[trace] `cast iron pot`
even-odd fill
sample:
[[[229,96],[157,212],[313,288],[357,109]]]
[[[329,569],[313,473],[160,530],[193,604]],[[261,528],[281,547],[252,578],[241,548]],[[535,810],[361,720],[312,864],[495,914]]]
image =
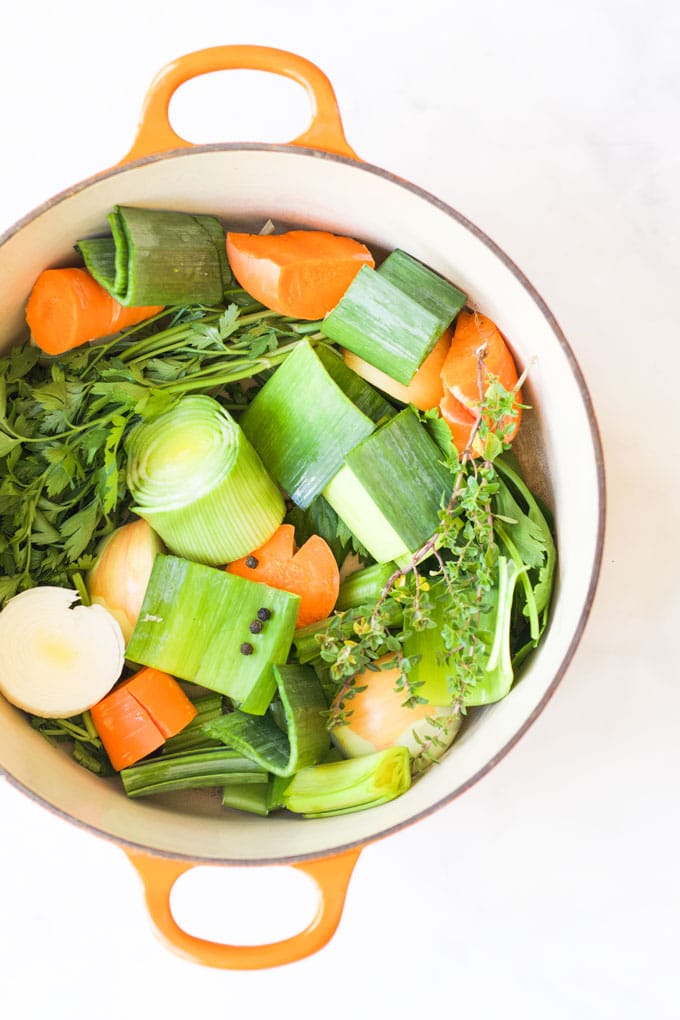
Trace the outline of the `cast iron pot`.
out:
[[[244,220],[304,225],[357,236],[377,250],[404,248],[466,291],[476,306],[494,320],[509,339],[519,364],[532,366],[525,393],[532,407],[520,434],[531,482],[553,506],[558,536],[559,566],[551,622],[546,636],[510,695],[498,704],[471,713],[457,741],[440,766],[421,777],[404,797],[369,811],[316,821],[274,816],[266,819],[212,809],[197,799],[146,802],[127,799],[116,780],[102,781],[59,753],[28,725],[25,717],[0,698],[0,766],[12,784],[64,818],[122,846],[141,875],[156,932],[170,948],[188,958],[210,966],[236,969],[272,967],[305,957],[325,945],[337,928],[353,866],[363,846],[424,818],[470,788],[507,754],[543,709],[565,673],[583,631],[593,599],[602,553],[605,502],[602,451],[588,390],[570,347],[545,303],[509,258],[484,234],[452,208],[407,181],[359,160],[345,139],[333,89],[325,75],[309,61],[285,51],[252,46],[221,46],[189,54],[165,67],[150,86],[133,149],[120,164],[72,187],[28,215],[0,238],[0,346],[7,347],[23,332],[23,309],[33,283],[43,268],[72,262],[74,241],[106,229],[106,216],[115,204],[134,204],[218,214],[227,223]],[[288,939],[262,946],[230,946],[194,937],[177,926],[170,909],[170,891],[179,875],[198,864],[242,866],[284,864],[300,869],[316,881],[320,899],[316,916],[305,930]],[[305,87],[313,107],[310,128],[290,145],[237,143],[191,146],[169,127],[169,102],[178,85],[198,75],[229,68],[259,69],[290,77]]]

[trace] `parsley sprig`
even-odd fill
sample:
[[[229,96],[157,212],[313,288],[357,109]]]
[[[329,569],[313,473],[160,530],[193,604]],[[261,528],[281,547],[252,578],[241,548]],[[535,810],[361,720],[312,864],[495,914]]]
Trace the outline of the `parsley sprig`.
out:
[[[172,308],[102,344],[88,345],[56,358],[47,358],[27,341],[0,359],[0,606],[19,591],[40,584],[70,585],[76,575],[92,566],[98,541],[128,518],[129,498],[125,483],[127,435],[138,422],[152,419],[170,408],[186,393],[199,391],[216,396],[228,407],[238,410],[247,400],[240,381],[248,379],[257,386],[315,324],[297,322],[258,306],[242,304],[243,296],[237,293],[229,303],[218,307]]]

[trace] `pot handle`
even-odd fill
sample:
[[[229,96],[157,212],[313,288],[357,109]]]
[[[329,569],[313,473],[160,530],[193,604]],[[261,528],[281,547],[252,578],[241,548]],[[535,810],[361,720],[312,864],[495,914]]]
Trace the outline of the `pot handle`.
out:
[[[319,905],[315,916],[306,929],[287,939],[262,945],[232,945],[206,940],[188,933],[177,924],[171,912],[170,896],[175,880],[197,865],[188,861],[161,857],[144,852],[123,848],[139,875],[144,886],[146,903],[156,935],[166,947],[189,961],[214,968],[238,970],[252,970],[270,968],[298,961],[322,949],[334,935],[340,920],[351,875],[362,848],[357,847],[333,856],[296,863],[291,865],[311,877],[319,889]]]
[[[191,143],[175,133],[169,122],[169,109],[171,98],[178,87],[187,81],[202,74],[229,69],[259,70],[277,74],[293,79],[305,88],[310,99],[312,118],[309,128],[289,144],[313,148],[358,159],[346,140],[334,90],[328,78],[318,67],[303,57],[281,49],[254,45],[222,45],[195,51],[168,63],[154,78],[145,98],[134,144],[119,166],[140,158],[172,149],[191,147]]]

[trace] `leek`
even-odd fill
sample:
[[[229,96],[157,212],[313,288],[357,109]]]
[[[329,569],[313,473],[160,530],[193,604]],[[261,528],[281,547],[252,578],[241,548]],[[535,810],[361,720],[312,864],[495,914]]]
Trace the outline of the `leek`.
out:
[[[375,422],[355,405],[329,373],[321,359],[306,340],[299,344],[266,382],[240,419],[240,425],[274,479],[298,506],[306,508],[338,471],[346,454],[359,442],[375,430]]]
[[[236,711],[206,723],[203,728],[206,735],[222,740],[224,744],[237,750],[276,776],[291,776],[299,769],[319,762],[328,750],[330,742],[325,716],[328,706],[320,683],[312,668],[291,664],[273,667],[284,717],[285,731],[279,727],[270,714],[259,717]]]
[[[120,775],[126,793],[132,798],[187,789],[195,789],[209,787],[219,787],[231,780],[242,782],[260,783],[268,778],[261,768],[232,749],[217,747],[155,758],[134,765],[121,770]]]
[[[411,785],[410,758],[408,748],[401,746],[396,746],[360,757],[311,766],[296,773],[282,795],[283,806],[292,812],[308,817],[328,817],[371,808],[392,800],[406,792]]]
[[[398,567],[408,563],[413,555],[434,533],[440,522],[440,512],[447,505],[453,486],[452,476],[442,463],[439,450],[413,409],[406,407],[348,454],[341,469],[324,490],[324,496],[351,531],[377,562],[396,561]]]
[[[272,664],[286,661],[291,645],[300,602],[299,596],[233,575],[225,571],[171,556],[159,555],[155,561],[137,622],[125,653],[132,662],[153,667],[225,695],[246,712],[264,715],[277,689]],[[248,627],[262,608],[271,614],[259,633],[253,634]]]
[[[339,612],[364,605],[375,604],[382,594],[385,587],[397,568],[394,563],[388,562],[374,564],[355,571],[344,578],[341,583],[335,609]]]
[[[127,484],[135,503],[131,510],[147,521],[172,553],[203,563],[221,565],[240,558],[268,541],[283,519],[286,509],[281,495],[252,446],[230,414],[212,397],[205,395],[187,395],[173,408],[152,421],[141,423],[133,429],[128,444]]]
[[[108,218],[111,229],[110,236],[81,240],[75,246],[92,276],[121,304],[127,306],[200,304],[213,305],[221,302],[231,277],[226,257],[225,229],[215,217],[172,211],[116,206]]]
[[[379,267],[377,272],[433,314],[438,317],[442,333],[466,304],[467,295],[434,271],[399,248],[389,254]]]
[[[321,331],[332,340],[401,383],[408,384],[449,323],[427,309],[378,272],[363,265],[336,307],[322,320]]]

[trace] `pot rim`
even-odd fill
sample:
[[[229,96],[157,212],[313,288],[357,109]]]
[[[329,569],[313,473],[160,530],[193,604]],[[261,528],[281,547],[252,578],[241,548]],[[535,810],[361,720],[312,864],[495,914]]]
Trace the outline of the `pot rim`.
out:
[[[601,570],[603,556],[607,499],[603,444],[591,396],[583,374],[569,343],[554,315],[536,288],[517,265],[489,236],[455,208],[420,186],[376,165],[319,149],[281,143],[247,142],[229,142],[193,145],[153,154],[100,171],[53,195],[0,234],[0,249],[13,237],[45,212],[103,180],[152,163],[206,153],[228,151],[256,151],[300,155],[320,160],[340,163],[381,178],[415,195],[456,221],[485,245],[503,264],[527,293],[548,323],[567,360],[585,407],[590,432],[597,483],[598,507],[596,541],[587,592],[577,625],[559,667],[540,701],[511,737],[474,775],[448,794],[405,819],[365,838],[325,848],[322,852],[301,853],[246,860],[173,852],[154,848],[144,843],[115,836],[92,824],[80,820],[54,803],[31,790],[0,766],[0,774],[15,788],[43,807],[79,828],[122,847],[147,853],[166,859],[189,861],[197,865],[217,865],[255,867],[286,865],[342,854],[388,837],[428,817],[455,800],[475,785],[505,757],[526,733],[546,707],[564,676],[578,648],[592,610]]]

